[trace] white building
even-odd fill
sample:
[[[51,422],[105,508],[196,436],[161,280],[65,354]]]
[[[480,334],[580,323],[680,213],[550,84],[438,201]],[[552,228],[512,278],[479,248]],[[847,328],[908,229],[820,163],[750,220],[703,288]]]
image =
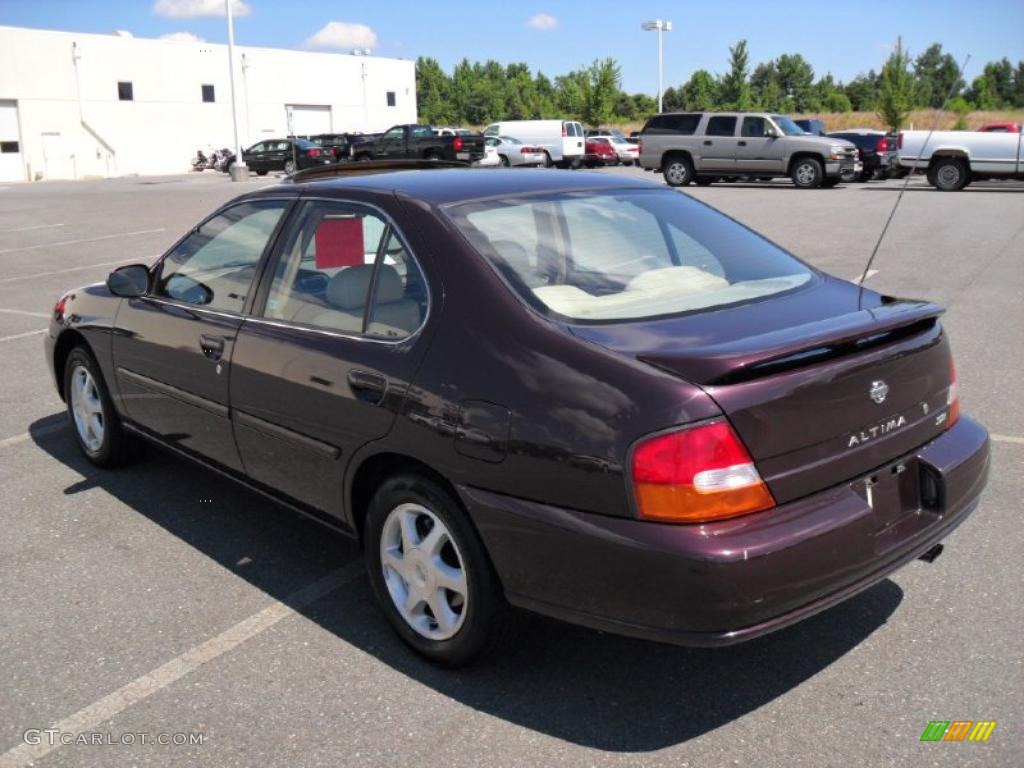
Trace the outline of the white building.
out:
[[[106,36],[0,26],[0,181],[75,178],[184,172],[197,148],[233,147],[233,137],[227,45],[136,38],[122,32]],[[416,122],[415,62],[374,56],[311,52],[235,45],[235,73],[239,136],[243,149],[261,139],[287,136],[290,115],[294,134],[382,130],[394,124]]]

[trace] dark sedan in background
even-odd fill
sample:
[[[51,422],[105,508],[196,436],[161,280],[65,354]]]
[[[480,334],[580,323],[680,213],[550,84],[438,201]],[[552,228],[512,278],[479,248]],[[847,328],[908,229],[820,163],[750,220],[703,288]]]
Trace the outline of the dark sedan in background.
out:
[[[251,171],[259,175],[265,175],[271,171],[281,171],[290,174],[298,170],[329,164],[335,161],[335,154],[332,150],[305,139],[297,138],[271,139],[262,141],[243,151],[244,161]]]
[[[440,664],[466,664],[504,632],[511,604],[608,631],[682,644],[723,645],[771,632],[850,597],[914,558],[935,559],[942,540],[976,508],[989,471],[987,430],[960,412],[956,374],[938,305],[886,296],[817,271],[733,220],[662,185],[604,175],[436,169],[388,172],[370,162],[297,173],[291,182],[241,196],[202,221],[153,264],[119,267],[106,281],[64,294],[54,308],[44,350],[78,445],[90,461],[108,468],[137,455],[131,444],[141,437],[208,466],[363,542],[370,583],[390,624],[413,649]]]
[[[862,169],[859,174],[851,172],[849,175],[843,174],[843,182],[859,181],[864,182],[874,179],[886,179],[897,166],[897,136],[876,130],[864,129],[862,130],[847,130],[828,133],[827,136],[851,142],[859,149],[862,165]]]

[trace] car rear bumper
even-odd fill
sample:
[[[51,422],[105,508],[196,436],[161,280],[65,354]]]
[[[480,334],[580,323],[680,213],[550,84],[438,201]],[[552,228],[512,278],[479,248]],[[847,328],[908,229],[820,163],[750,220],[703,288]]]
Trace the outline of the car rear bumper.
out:
[[[564,620],[620,634],[685,645],[712,646],[732,644],[780,629],[844,600],[883,579],[889,573],[931,549],[975,510],[989,470],[989,440],[985,428],[963,416],[956,425],[913,453],[875,471],[870,477],[897,477],[899,465],[922,467],[938,482],[940,503],[895,510],[879,501],[893,495],[876,495],[874,509],[866,496],[864,477],[768,511],[707,525],[666,525],[567,510],[463,486],[459,489],[489,551],[510,603]]]

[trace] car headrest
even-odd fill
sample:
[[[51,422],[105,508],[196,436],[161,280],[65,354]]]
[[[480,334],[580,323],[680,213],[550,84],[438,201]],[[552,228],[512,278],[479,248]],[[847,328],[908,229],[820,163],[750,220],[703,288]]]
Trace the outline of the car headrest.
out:
[[[327,286],[325,295],[328,303],[337,308],[345,310],[362,309],[366,305],[369,286],[373,273],[374,265],[359,265],[344,269],[332,277]],[[377,302],[382,303],[390,303],[400,300],[404,293],[401,277],[393,266],[384,264],[381,268],[377,282]]]

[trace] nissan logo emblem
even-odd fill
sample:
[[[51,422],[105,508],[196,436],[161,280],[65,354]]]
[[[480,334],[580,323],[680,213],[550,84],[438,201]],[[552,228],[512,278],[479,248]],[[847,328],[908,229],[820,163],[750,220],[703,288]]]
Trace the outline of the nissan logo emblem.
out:
[[[870,399],[877,404],[882,404],[888,395],[889,389],[888,385],[882,380],[872,382],[869,392]]]

